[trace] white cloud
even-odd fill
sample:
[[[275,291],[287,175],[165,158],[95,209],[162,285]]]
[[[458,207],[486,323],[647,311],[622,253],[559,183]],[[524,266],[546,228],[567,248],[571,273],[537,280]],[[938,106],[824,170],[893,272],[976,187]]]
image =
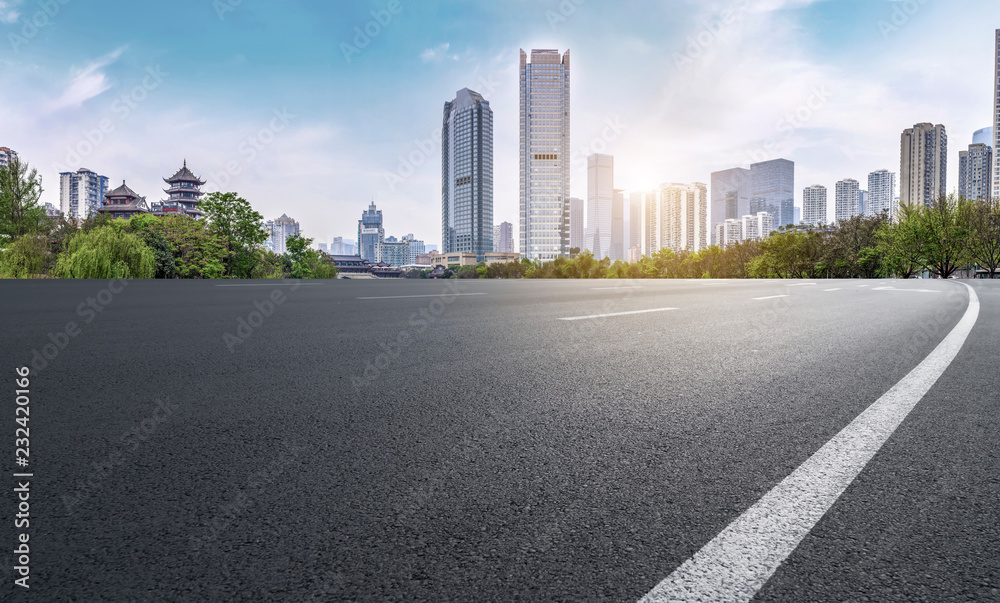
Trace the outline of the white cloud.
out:
[[[449,54],[450,47],[450,43],[444,43],[436,47],[425,49],[420,56],[421,60],[426,63],[440,63],[446,59],[458,62],[459,58],[458,54]]]
[[[101,69],[117,61],[126,48],[122,47],[76,71],[70,83],[59,97],[45,105],[43,113],[49,114],[70,108],[78,107],[88,100],[97,96],[109,89],[112,85],[107,76]]]
[[[0,23],[4,23],[11,24],[16,22],[19,18],[20,14],[16,7],[22,0],[0,0]]]

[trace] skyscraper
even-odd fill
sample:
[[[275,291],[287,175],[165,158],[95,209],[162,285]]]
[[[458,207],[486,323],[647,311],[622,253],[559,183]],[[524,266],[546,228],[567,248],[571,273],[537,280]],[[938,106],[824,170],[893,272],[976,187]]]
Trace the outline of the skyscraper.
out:
[[[921,123],[903,131],[901,138],[900,198],[902,204],[920,204],[927,205],[946,194],[947,166],[947,134],[944,126]]]
[[[266,222],[264,227],[269,233],[270,237],[266,245],[271,251],[278,254],[282,254],[286,253],[286,242],[289,237],[300,234],[300,227],[298,222],[283,214],[280,218]]]
[[[859,195],[860,187],[858,181],[853,179],[848,178],[836,183],[835,194],[835,223],[848,220],[853,217],[859,214]]]
[[[402,241],[408,243],[408,256],[406,264],[413,265],[417,263],[416,260],[417,256],[422,255],[426,253],[426,249],[424,241],[415,239],[415,235],[411,233],[402,237]]]
[[[638,244],[641,250],[642,228],[642,217],[643,197],[644,193],[640,192],[632,192],[629,196],[629,234],[628,245],[630,249]]]
[[[992,147],[994,143],[993,138],[994,127],[985,127],[987,128],[982,128],[974,132],[972,144],[984,144]]]
[[[868,211],[868,190],[859,190],[859,215],[865,216],[870,215]]]
[[[531,50],[530,63],[525,52],[520,50],[520,244],[522,257],[544,261],[567,255],[570,245],[570,206],[569,201],[571,156],[570,149],[570,54],[568,50],[562,55],[556,50]]]
[[[697,252],[708,247],[711,237],[708,219],[708,194],[707,185],[700,183],[688,184],[662,184],[659,194],[659,202],[658,217],[659,227],[657,249],[668,248],[676,252],[686,251]]]
[[[381,210],[377,210],[373,201],[368,210],[363,212],[362,217],[358,224],[358,255],[363,259],[373,263],[379,262],[381,258],[381,246],[385,238],[382,214]]]
[[[570,198],[570,248],[579,248],[581,251],[584,247],[585,241],[584,201],[579,198]]]
[[[641,193],[641,209],[639,217],[640,227],[640,237],[637,243],[640,247],[641,256],[648,257],[660,250],[660,195],[659,190]]]
[[[982,200],[990,198],[992,188],[991,183],[991,171],[993,164],[993,150],[989,145],[981,144],[971,144],[967,151],[959,151],[959,179],[958,192],[959,196],[967,199]]]
[[[895,197],[896,174],[883,169],[868,174],[868,190],[867,215],[876,215],[885,212],[891,217],[895,215],[896,207]]]
[[[60,174],[60,208],[64,217],[70,220],[82,220],[97,213],[98,208],[103,207],[105,196],[108,190],[108,178],[81,167],[77,172],[64,172]]]
[[[493,115],[489,102],[478,93],[465,88],[457,92],[455,100],[444,103],[442,129],[442,248],[445,253],[465,252],[476,254],[478,261],[484,261],[486,253],[493,251]]]
[[[599,154],[592,154],[588,158],[587,221],[585,234],[584,249],[590,250],[596,259],[602,259],[610,255],[611,248],[612,220],[612,206],[614,199],[614,156]]]
[[[514,248],[513,239],[513,228],[510,222],[505,221],[496,227],[496,233],[494,243],[494,251],[502,253],[513,253]]]
[[[711,216],[713,236],[715,232],[715,225],[730,219],[739,219],[750,212],[751,181],[750,170],[743,168],[734,168],[711,173]],[[718,240],[712,242],[719,244]]]
[[[994,121],[992,147],[993,151],[993,165],[991,178],[992,198],[1000,198],[1000,29],[996,29],[996,34],[994,58],[995,56],[995,73],[993,81],[994,97]]]
[[[823,225],[828,222],[827,213],[827,188],[821,185],[813,185],[804,189],[803,196],[803,223],[807,225]]]
[[[773,220],[772,225],[775,229],[779,226],[783,226],[794,222],[794,162],[784,159],[777,159],[753,164],[750,169],[751,184],[750,215],[765,211],[771,214]]]
[[[612,261],[623,260],[627,259],[624,235],[624,226],[625,196],[623,190],[615,190],[613,195],[612,210],[611,246],[609,256]]]

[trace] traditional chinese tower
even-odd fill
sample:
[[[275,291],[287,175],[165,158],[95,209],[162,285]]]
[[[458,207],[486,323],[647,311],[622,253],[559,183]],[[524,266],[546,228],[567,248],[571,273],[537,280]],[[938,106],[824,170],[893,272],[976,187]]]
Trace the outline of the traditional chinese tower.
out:
[[[116,189],[105,194],[105,204],[97,210],[101,213],[110,215],[113,219],[129,219],[136,215],[149,213],[149,209],[147,208],[145,198],[140,196],[127,186],[123,179],[123,184]]]
[[[163,178],[170,188],[164,190],[168,195],[167,199],[154,205],[154,214],[159,215],[186,215],[196,219],[201,217],[202,213],[197,207],[201,198],[204,194],[199,188],[207,183],[197,177],[186,167],[186,159],[182,168],[169,178]]]

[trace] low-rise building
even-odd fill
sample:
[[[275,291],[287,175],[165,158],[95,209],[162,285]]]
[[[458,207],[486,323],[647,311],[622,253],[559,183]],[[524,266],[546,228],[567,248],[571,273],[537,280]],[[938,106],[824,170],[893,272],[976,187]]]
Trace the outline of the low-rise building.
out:
[[[496,264],[501,264],[515,262],[520,262],[520,254],[515,252],[487,252],[484,256],[486,265],[488,266]]]
[[[468,252],[456,252],[452,253],[436,253],[431,257],[431,266],[440,266],[444,267],[457,266],[461,267],[466,266],[475,266],[478,264],[476,254]]]

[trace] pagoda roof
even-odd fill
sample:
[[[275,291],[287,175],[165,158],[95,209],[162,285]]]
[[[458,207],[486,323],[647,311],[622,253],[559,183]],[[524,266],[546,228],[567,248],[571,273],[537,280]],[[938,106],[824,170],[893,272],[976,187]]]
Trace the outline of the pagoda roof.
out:
[[[127,197],[137,199],[141,197],[126,185],[124,179],[122,185],[112,191],[105,193],[105,198],[112,197]]]
[[[150,211],[147,206],[146,201],[144,197],[134,197],[133,200],[128,203],[107,203],[98,209],[99,212],[130,212],[128,211],[147,213]]]
[[[172,177],[163,179],[164,181],[169,183],[185,181],[198,183],[200,185],[206,184],[206,182],[201,180],[200,178],[196,176],[186,167],[186,158],[184,161],[183,167],[176,172]]]

